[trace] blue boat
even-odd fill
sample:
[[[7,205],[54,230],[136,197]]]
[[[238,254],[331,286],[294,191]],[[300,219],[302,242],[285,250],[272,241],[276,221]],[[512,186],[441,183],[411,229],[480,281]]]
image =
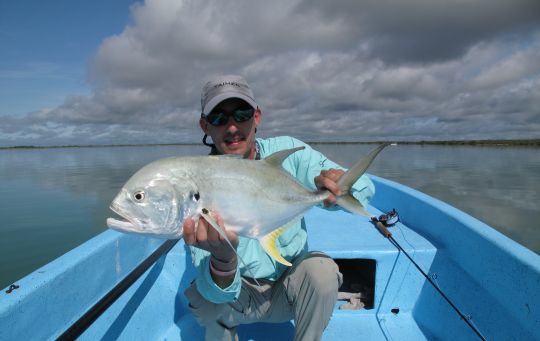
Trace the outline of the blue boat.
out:
[[[407,187],[372,175],[377,191],[369,210],[376,216],[396,208],[401,220],[389,229],[397,245],[380,233],[368,219],[340,211],[334,212],[313,208],[305,217],[309,233],[309,249],[324,251],[335,259],[344,275],[344,290],[363,293],[365,308],[357,310],[344,310],[339,307],[346,302],[337,301],[331,320],[323,336],[323,340],[479,340],[540,340],[540,256],[515,242],[474,218],[438,200]],[[199,340],[204,338],[204,331],[190,314],[183,292],[195,275],[188,249],[182,241],[163,244],[163,240],[106,231],[5,289],[0,293],[0,340],[68,339],[77,336],[81,340]],[[239,327],[241,340],[291,340],[294,332],[294,321],[277,324],[258,323]],[[73,335],[73,326],[80,326],[82,320],[86,325]],[[147,262],[147,270],[139,264],[153,255]],[[110,295],[113,288],[119,294],[117,299]],[[126,277],[132,277],[132,284],[126,284]],[[138,271],[143,275],[137,277],[132,274]],[[162,255],[155,251],[165,249]]]

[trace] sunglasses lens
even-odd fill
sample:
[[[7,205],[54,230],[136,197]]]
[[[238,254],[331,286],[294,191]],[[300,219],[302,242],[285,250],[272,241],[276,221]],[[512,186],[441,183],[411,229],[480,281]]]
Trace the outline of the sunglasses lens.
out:
[[[222,126],[228,123],[229,115],[219,111],[209,113],[206,117],[207,122],[215,126]],[[232,115],[234,120],[238,123],[247,121],[253,117],[255,110],[250,107],[245,109],[241,108],[235,110]]]
[[[246,109],[238,109],[234,112],[233,116],[235,121],[238,122],[243,122],[248,120],[251,119],[252,116],[253,118],[254,110],[253,108],[248,108]]]
[[[225,125],[228,121],[228,116],[225,114],[221,112],[212,112],[206,116],[207,121],[212,125],[216,126],[220,126]]]

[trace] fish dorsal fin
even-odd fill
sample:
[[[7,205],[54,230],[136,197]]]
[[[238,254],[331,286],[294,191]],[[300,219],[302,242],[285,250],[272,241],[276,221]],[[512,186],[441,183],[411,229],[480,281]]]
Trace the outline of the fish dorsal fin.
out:
[[[297,222],[301,217],[301,215],[293,219],[288,223],[279,228],[272,231],[266,235],[259,238],[259,242],[262,247],[269,256],[278,262],[284,265],[289,266],[293,265],[283,257],[280,253],[277,247],[276,242],[279,237],[289,228]]]
[[[341,191],[345,193],[349,191],[354,183],[362,176],[380,151],[390,144],[388,143],[384,143],[379,146],[373,150],[365,157],[348,170],[340,179],[337,184]]]
[[[277,167],[281,167],[282,162],[289,156],[297,151],[301,150],[305,148],[304,146],[300,146],[302,147],[298,147],[290,149],[282,150],[274,153],[265,158],[264,161],[268,163]]]

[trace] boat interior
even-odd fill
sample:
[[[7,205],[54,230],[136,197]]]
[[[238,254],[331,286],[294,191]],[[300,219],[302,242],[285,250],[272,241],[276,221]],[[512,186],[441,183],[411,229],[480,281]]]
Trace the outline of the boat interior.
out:
[[[368,209],[375,217],[394,208],[400,213],[400,221],[389,229],[393,237],[407,253],[485,338],[531,340],[538,336],[540,299],[537,291],[539,267],[532,253],[473,218],[441,202],[401,185],[374,176],[378,193]],[[362,305],[353,309],[344,309],[348,302],[345,298],[336,302],[332,318],[323,335],[323,340],[426,340],[443,339],[476,340],[481,338],[465,322],[404,254],[377,230],[369,218],[356,216],[340,210],[330,212],[316,207],[306,214],[309,250],[324,251],[336,261],[344,277],[341,292],[360,293]],[[79,317],[113,286],[164,242],[161,240],[106,231],[20,281],[17,300],[9,301],[12,325],[3,327],[7,337],[55,338]],[[147,271],[80,336],[80,340],[145,339],[204,340],[204,329],[197,324],[187,307],[188,303],[183,293],[195,277],[189,248],[181,240]],[[238,326],[240,340],[293,340],[294,321],[275,324],[259,323]],[[25,330],[24,325],[40,326],[39,331]]]

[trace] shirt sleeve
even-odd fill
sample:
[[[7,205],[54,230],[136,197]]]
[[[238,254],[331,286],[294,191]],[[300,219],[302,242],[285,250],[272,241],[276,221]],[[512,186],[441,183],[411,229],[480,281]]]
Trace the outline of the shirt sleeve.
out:
[[[296,162],[296,172],[295,177],[303,184],[312,190],[316,190],[314,178],[319,175],[322,170],[327,170],[332,168],[346,170],[345,168],[337,164],[312,147],[297,139],[290,137],[292,145],[291,148],[305,146],[304,150],[294,153],[290,162]],[[375,186],[369,177],[365,173],[353,184],[351,191],[353,195],[365,208],[375,193]],[[341,209],[337,206],[333,206],[330,210]]]
[[[222,289],[215,283],[210,273],[210,253],[207,251],[196,247],[190,246],[193,263],[197,271],[196,283],[197,289],[202,296],[207,300],[214,303],[219,304],[233,301],[239,297],[241,286],[241,278],[239,269],[237,269],[233,282],[229,287]]]

